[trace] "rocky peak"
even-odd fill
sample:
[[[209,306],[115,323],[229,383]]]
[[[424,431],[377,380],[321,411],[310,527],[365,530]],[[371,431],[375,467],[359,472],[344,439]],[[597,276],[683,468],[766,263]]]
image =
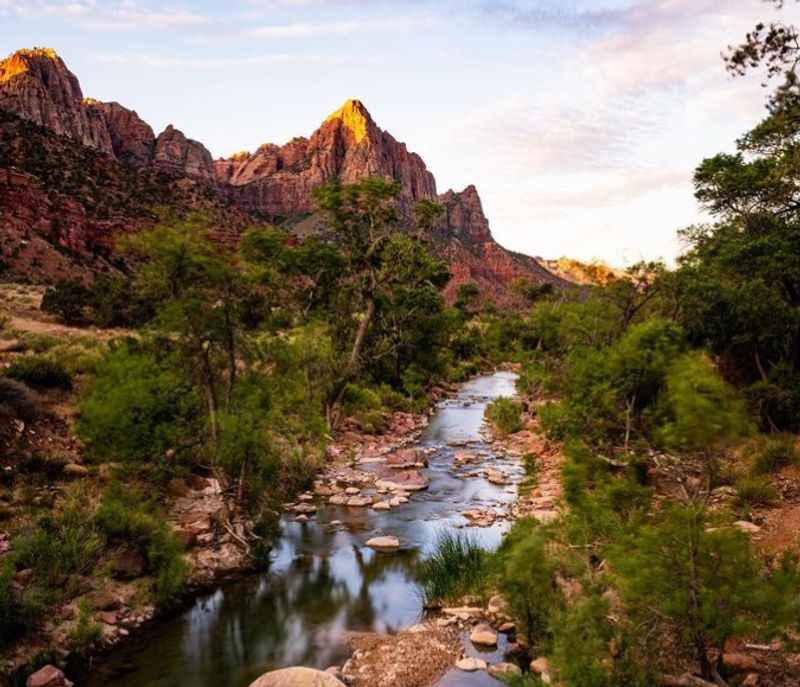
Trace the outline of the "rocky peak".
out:
[[[48,48],[35,48],[30,50],[19,50],[0,62],[0,108],[8,110],[60,134],[74,139],[85,145],[107,153],[112,153],[111,139],[103,117],[97,111],[85,105],[79,81],[54,51]]]
[[[331,124],[338,125],[348,133],[355,144],[359,144],[371,134],[378,130],[370,114],[362,102],[356,99],[348,99],[343,106],[327,117],[322,126]]]
[[[473,244],[493,241],[488,221],[484,213],[479,195],[474,185],[470,185],[460,192],[450,190],[439,196],[438,201],[445,207],[445,215],[444,220],[447,232],[459,239]]]
[[[155,146],[155,137],[152,128],[138,116],[136,112],[128,109],[116,102],[105,103],[87,99],[83,102],[90,108],[101,112],[105,119],[111,140],[113,153],[120,161],[135,167],[143,167],[150,163],[153,158]]]
[[[170,173],[178,175],[184,175],[204,180],[213,181],[215,177],[215,168],[210,152],[199,142],[188,138],[179,130],[170,125],[156,138],[153,161],[156,166]]]

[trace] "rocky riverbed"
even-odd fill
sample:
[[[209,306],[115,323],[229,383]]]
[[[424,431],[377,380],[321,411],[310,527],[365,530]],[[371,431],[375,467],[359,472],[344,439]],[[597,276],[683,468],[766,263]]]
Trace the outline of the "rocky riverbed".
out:
[[[535,449],[545,467],[549,457],[555,471],[556,453],[529,431],[505,440],[492,440],[483,427],[483,409],[494,397],[514,395],[515,374],[500,371],[465,384],[455,397],[443,399],[431,418],[398,414],[385,437],[368,437],[346,431],[330,449],[332,463],[309,492],[286,504],[269,572],[236,580],[198,599],[189,609],[144,629],[95,666],[83,684],[114,687],[228,684],[243,687],[268,670],[299,665],[323,669],[335,666],[352,685],[419,685],[499,685],[490,674],[512,669],[515,646],[511,621],[484,609],[424,615],[416,573],[419,561],[429,553],[442,530],[466,529],[488,549],[497,545],[515,516],[533,511],[545,517],[555,509],[559,492],[541,470],[536,488],[518,500],[518,484],[525,478],[520,456]],[[470,640],[475,625],[486,624],[497,637],[494,646]]]

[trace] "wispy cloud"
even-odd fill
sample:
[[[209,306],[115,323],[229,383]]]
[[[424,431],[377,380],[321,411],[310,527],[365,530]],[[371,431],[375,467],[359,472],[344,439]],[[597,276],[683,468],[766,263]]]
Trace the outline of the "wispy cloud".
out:
[[[94,59],[101,64],[126,65],[134,65],[159,68],[174,68],[203,70],[208,69],[254,66],[309,65],[327,65],[364,64],[371,61],[371,58],[352,58],[347,56],[281,53],[239,57],[187,57],[145,54],[131,54],[101,55]]]
[[[131,29],[171,29],[183,27],[194,27],[210,23],[209,16],[179,7],[162,7],[155,9],[128,0],[101,3],[94,0],[0,0],[0,12],[21,17],[59,17],[76,22],[85,27],[106,30]]]
[[[363,19],[355,19],[321,23],[301,22],[278,25],[272,25],[262,26],[247,30],[244,34],[256,38],[274,39],[307,38],[325,35],[342,35],[389,30],[406,30],[424,23],[431,23],[432,19],[399,17],[393,18],[367,20]]]

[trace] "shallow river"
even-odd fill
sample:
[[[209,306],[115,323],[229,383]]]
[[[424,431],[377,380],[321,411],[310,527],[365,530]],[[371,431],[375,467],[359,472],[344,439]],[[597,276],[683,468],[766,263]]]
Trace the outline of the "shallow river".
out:
[[[457,445],[468,444],[469,449],[490,453],[479,434],[486,405],[493,397],[514,395],[515,374],[502,372],[474,379],[462,387],[457,397],[440,405],[417,445],[436,449],[425,472],[430,480],[429,490],[413,494],[408,503],[384,513],[365,508],[325,506],[307,524],[284,518],[268,572],[226,585],[198,599],[185,612],[154,623],[95,665],[86,684],[92,687],[242,687],[270,669],[298,665],[322,668],[342,664],[349,654],[345,644],[345,631],[395,631],[416,623],[422,617],[422,602],[415,574],[418,561],[430,551],[441,531],[455,527],[466,529],[488,549],[497,546],[508,525],[504,520],[489,528],[470,528],[460,513],[470,507],[506,505],[516,497],[516,486],[494,487],[481,477],[460,478],[455,475],[480,469],[480,462],[463,468],[452,465]],[[441,687],[478,687],[501,684],[484,673],[469,674],[453,670],[440,682]],[[403,542],[399,553],[379,554],[365,547],[366,540],[379,534],[394,534]],[[497,457],[491,466],[517,479],[522,471],[517,460]],[[502,643],[496,652],[479,654],[470,646],[467,653],[501,661]]]

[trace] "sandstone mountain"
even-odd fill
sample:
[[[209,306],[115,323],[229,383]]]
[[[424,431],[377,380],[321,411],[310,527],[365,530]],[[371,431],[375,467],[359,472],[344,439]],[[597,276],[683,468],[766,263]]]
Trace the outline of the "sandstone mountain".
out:
[[[315,223],[312,190],[336,177],[346,183],[371,175],[396,179],[401,185],[401,205],[407,210],[420,199],[438,200],[447,210],[431,241],[435,251],[448,260],[453,276],[447,292],[451,298],[460,283],[474,281],[488,297],[500,302],[514,298],[508,284],[519,278],[562,285],[568,283],[550,272],[538,260],[508,251],[494,241],[475,186],[438,195],[435,179],[421,158],[376,125],[363,103],[350,99],[307,138],[298,137],[281,146],[267,142],[254,151],[214,161],[206,148],[170,125],[159,135],[133,111],[116,102],[106,103],[84,98],[79,82],[53,50],[37,48],[18,51],[0,63],[0,154],[0,244],[6,269],[34,280],[49,281],[59,276],[20,256],[29,254],[32,243],[51,257],[38,263],[59,264],[58,274],[106,269],[114,263],[114,237],[121,231],[133,231],[153,220],[152,206],[165,205],[186,209],[200,204],[219,213],[233,234],[248,222],[274,222],[300,234]],[[54,197],[57,207],[70,207],[66,214],[52,206]]]

